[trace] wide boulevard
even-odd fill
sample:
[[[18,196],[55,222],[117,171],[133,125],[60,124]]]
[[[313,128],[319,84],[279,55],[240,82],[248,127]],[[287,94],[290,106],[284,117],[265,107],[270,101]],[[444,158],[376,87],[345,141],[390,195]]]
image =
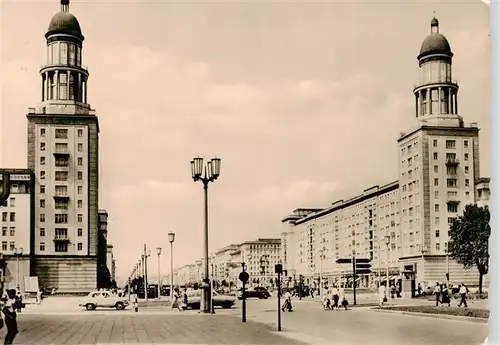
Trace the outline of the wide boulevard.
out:
[[[255,344],[298,345],[305,344],[318,345],[375,344],[394,345],[407,344],[418,345],[422,344],[437,345],[467,345],[482,344],[488,335],[488,325],[485,323],[378,312],[368,307],[354,307],[347,311],[323,311],[318,299],[294,300],[294,312],[283,314],[282,322],[283,332],[276,332],[276,300],[248,300],[247,323],[242,324],[240,305],[228,310],[216,309],[216,315],[202,315],[195,311],[178,312],[164,306],[160,307],[142,308],[137,313],[129,309],[122,311],[104,309],[93,311],[86,311],[76,306],[75,300],[71,298],[48,299],[41,305],[30,305],[18,316],[20,333],[13,344],[126,344],[130,343],[151,344]]]

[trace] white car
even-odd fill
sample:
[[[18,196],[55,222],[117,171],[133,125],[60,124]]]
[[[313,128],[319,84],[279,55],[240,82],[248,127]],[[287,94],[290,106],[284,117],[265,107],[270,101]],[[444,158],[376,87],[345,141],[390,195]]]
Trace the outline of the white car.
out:
[[[94,291],[80,301],[79,306],[84,307],[88,310],[94,310],[98,307],[111,308],[115,308],[118,310],[123,310],[129,305],[129,301],[125,297],[120,297],[107,291]]]

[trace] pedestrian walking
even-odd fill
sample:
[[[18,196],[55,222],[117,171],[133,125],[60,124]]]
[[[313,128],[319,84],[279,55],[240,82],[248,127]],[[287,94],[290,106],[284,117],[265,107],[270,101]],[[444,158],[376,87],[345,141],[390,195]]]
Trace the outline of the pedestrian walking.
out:
[[[379,287],[379,305],[381,308],[383,304],[386,300],[386,288],[384,284],[381,284]]]
[[[338,310],[339,308],[339,293],[337,287],[334,285],[332,289],[331,295],[332,293],[332,298],[333,302],[332,309],[334,308]]]
[[[451,305],[451,298],[449,289],[443,283],[441,291],[441,303],[444,304],[448,304],[448,307],[452,306]]]
[[[179,292],[179,288],[176,287],[173,291],[172,301],[171,305],[171,309],[172,311],[175,307],[176,308],[180,311],[183,311],[181,304],[182,304],[181,301]]]
[[[284,302],[282,306],[282,310],[284,313],[286,309],[287,310],[290,312],[292,312],[292,305],[291,300],[292,296],[289,290],[288,289],[285,293],[284,298]]]
[[[4,316],[5,324],[7,328],[7,333],[5,337],[4,344],[12,344],[15,338],[18,333],[17,316],[14,305],[16,297],[16,291],[12,289],[7,290],[7,296],[3,299],[4,305],[2,311]]]
[[[324,289],[322,297],[322,301],[323,307],[324,310],[331,309],[331,302],[329,298],[329,293],[327,285]]]
[[[465,308],[468,308],[467,302],[467,298],[468,288],[462,283],[461,282],[459,292],[461,299],[460,304],[457,306],[459,307],[463,306],[461,305],[463,304]]]
[[[401,289],[400,284],[398,281],[396,284],[396,296],[397,298],[401,298]]]
[[[40,288],[37,292],[36,299],[37,304],[40,304],[42,300],[42,291]]]
[[[441,288],[440,284],[437,281],[433,291],[436,299],[436,306],[438,306],[440,302]]]
[[[395,294],[396,290],[394,285],[392,284],[391,283],[390,289],[391,299],[394,299],[395,298]]]
[[[187,288],[184,288],[182,298],[182,306],[183,310],[186,310],[188,306],[188,299]]]

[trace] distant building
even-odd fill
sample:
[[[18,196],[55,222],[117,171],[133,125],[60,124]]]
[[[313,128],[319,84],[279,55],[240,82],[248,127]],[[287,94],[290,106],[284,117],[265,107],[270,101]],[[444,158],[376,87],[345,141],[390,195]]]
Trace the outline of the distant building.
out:
[[[228,286],[231,279],[230,273],[231,269],[231,261],[232,254],[240,249],[240,245],[235,244],[231,244],[215,252],[213,256],[212,262],[214,269],[214,279],[220,283],[225,282]]]
[[[1,214],[0,224],[1,226],[1,252],[6,264],[4,275],[5,283],[6,288],[16,288],[18,281],[20,286],[21,291],[24,291],[24,276],[35,276],[32,264],[32,255],[34,251],[33,232],[34,234],[35,196],[34,192],[35,186],[35,180],[33,172],[28,169],[0,169],[0,188],[2,188],[2,177],[1,172],[6,170],[9,174],[10,186],[10,196],[0,208]],[[18,253],[23,252],[19,257],[19,278],[18,276],[17,257],[13,256],[17,248]]]
[[[241,260],[246,264],[247,270],[250,276],[249,283],[253,286],[268,286],[274,284],[274,278],[276,278],[275,269],[275,265],[279,263],[281,258],[280,259],[281,238],[259,238],[253,241],[246,241],[241,244]]]

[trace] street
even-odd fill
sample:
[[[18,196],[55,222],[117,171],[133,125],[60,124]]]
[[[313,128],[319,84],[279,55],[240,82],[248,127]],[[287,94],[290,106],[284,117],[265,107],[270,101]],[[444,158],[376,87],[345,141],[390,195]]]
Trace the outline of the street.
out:
[[[201,315],[196,311],[177,312],[162,306],[147,308],[141,308],[137,314],[130,308],[123,311],[112,309],[99,309],[95,311],[88,311],[75,306],[76,299],[67,298],[45,300],[41,305],[30,305],[18,316],[20,333],[15,343],[22,344],[114,344],[121,343],[202,344],[279,344],[344,345],[373,344],[396,345],[407,343],[417,345],[443,345],[447,344],[460,345],[482,344],[488,334],[488,325],[483,323],[384,313],[371,310],[371,307],[355,307],[348,311],[322,311],[319,299],[293,300],[294,312],[281,314],[283,331],[279,336],[276,330],[277,316],[276,312],[277,300],[273,298],[267,300],[249,299],[247,305],[247,324],[241,323],[241,310],[239,300],[236,307],[229,309],[216,309],[216,315]]]
[[[373,344],[396,345],[405,344],[420,345],[442,345],[446,344],[465,345],[482,344],[488,335],[488,324],[425,317],[383,313],[371,310],[371,307],[355,307],[348,311],[343,310],[335,311],[323,311],[320,304],[319,299],[307,299],[301,301],[293,300],[294,312],[290,313],[282,313],[282,326],[284,330],[297,332],[314,337],[318,343],[344,345]],[[277,320],[276,312],[277,304],[276,299],[264,300],[251,299],[247,302],[248,319],[269,324],[276,324]]]

